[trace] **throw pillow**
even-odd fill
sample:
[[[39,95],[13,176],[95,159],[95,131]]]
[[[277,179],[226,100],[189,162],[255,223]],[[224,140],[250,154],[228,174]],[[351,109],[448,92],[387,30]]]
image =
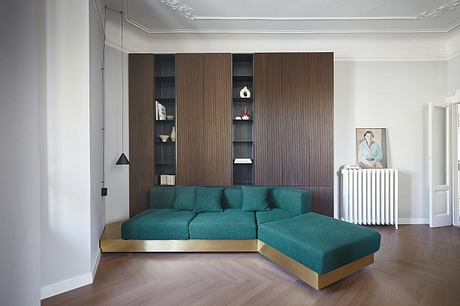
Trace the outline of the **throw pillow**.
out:
[[[195,213],[208,212],[222,212],[222,198],[223,188],[211,187],[196,187],[196,196],[195,205],[193,210]]]
[[[176,196],[173,208],[180,210],[193,210],[195,202],[195,188],[197,187],[191,186],[178,186],[180,185],[176,186]]]
[[[269,187],[258,187],[242,186],[243,202],[241,210],[244,211],[269,211],[270,209],[268,199]]]

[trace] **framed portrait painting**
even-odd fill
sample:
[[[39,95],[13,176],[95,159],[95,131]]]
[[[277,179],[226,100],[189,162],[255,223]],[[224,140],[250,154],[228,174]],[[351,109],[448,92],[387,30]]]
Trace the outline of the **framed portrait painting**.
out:
[[[368,169],[379,168],[387,168],[387,155],[386,132],[386,128],[356,128],[356,150],[357,164],[362,168]]]

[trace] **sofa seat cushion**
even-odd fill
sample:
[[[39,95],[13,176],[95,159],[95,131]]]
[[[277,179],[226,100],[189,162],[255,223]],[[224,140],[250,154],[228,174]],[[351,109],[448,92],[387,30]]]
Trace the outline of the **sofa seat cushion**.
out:
[[[259,224],[258,233],[259,240],[260,240],[279,251],[321,275],[344,265],[376,252],[379,248],[381,238],[379,233],[371,229],[338,220],[314,213],[307,213],[292,218]]]
[[[188,227],[190,222],[196,215],[190,211],[181,211],[170,209],[148,209],[123,223],[121,233],[123,239],[148,240],[180,240],[189,239]]]
[[[239,239],[256,239],[257,228],[256,225],[254,212],[243,212],[239,209],[227,209],[222,212],[207,212],[198,214],[192,221],[189,226],[190,239]]]
[[[275,208],[269,211],[257,211],[256,214],[257,225],[267,222],[282,220],[284,219],[293,217],[299,215],[297,214],[283,209]]]

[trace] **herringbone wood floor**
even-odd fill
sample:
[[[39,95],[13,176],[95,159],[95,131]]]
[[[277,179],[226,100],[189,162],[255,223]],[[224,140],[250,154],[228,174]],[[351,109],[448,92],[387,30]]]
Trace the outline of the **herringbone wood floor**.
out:
[[[223,253],[214,254],[103,254],[94,283],[84,287],[42,301],[42,305],[175,305],[364,305],[460,305],[460,229],[452,227],[431,229],[423,225],[405,225],[398,230],[388,227],[375,227],[382,235],[382,248],[376,255],[374,264],[353,275],[318,292],[302,283],[256,253],[240,254]]]

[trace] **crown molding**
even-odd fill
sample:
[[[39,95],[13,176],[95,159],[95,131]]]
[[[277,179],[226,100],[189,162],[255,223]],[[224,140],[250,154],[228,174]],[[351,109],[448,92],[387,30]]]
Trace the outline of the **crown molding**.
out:
[[[227,21],[231,20],[238,21],[249,21],[253,20],[266,21],[372,21],[383,20],[388,21],[403,20],[414,21],[426,18],[437,17],[442,14],[458,7],[460,0],[453,0],[429,12],[424,12],[416,16],[381,16],[359,17],[268,17],[264,16],[256,17],[228,16],[230,17],[218,16],[200,16],[195,14],[192,7],[177,0],[159,0],[162,4],[169,6],[172,10],[186,18],[195,21],[223,20]],[[128,0],[124,0],[125,21],[148,34],[409,34],[432,33],[447,33],[455,29],[460,26],[460,22],[443,29],[414,29],[416,30],[401,29],[383,30],[385,29],[373,30],[367,29],[359,30],[237,30],[215,29],[194,29],[152,30],[137,22],[131,18]]]
[[[419,18],[434,17],[436,17],[446,12],[453,10],[458,6],[459,6],[459,2],[460,0],[451,0],[451,1],[445,4],[440,6],[432,11],[428,12],[424,12],[419,15]]]
[[[177,0],[160,0],[161,3],[169,7],[174,11],[180,15],[184,17],[192,20],[196,20],[197,16],[194,13],[192,8],[188,5],[183,4]]]

